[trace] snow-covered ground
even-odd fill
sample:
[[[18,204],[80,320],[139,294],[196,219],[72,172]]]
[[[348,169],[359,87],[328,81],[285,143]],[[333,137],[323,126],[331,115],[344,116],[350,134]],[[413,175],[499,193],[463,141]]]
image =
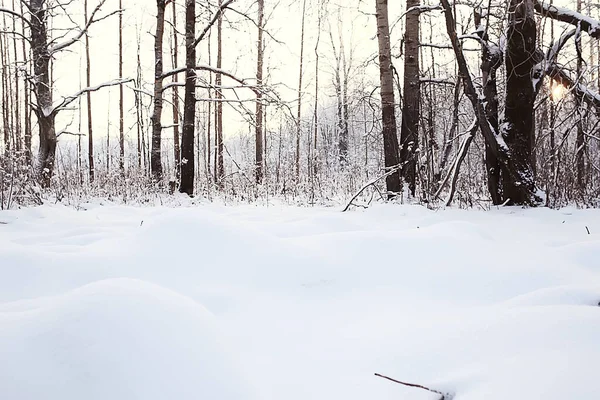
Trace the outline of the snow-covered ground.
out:
[[[600,306],[600,211],[503,208],[487,212],[452,210],[434,212],[418,206],[376,206],[368,210],[342,213],[335,209],[204,205],[186,208],[137,208],[121,206],[87,206],[84,210],[48,205],[37,208],[0,212],[0,398],[12,400],[165,400],[169,399],[260,400],[343,400],[437,399],[441,396],[420,389],[405,387],[374,376],[374,372],[455,394],[454,400],[600,399]]]

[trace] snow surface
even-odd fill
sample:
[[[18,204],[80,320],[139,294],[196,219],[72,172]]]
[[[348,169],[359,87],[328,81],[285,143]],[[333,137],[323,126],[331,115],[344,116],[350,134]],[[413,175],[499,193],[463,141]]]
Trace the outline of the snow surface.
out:
[[[599,399],[598,361],[600,357],[600,211],[501,208],[486,212],[453,210],[432,211],[416,206],[379,205],[364,211],[341,213],[336,209],[207,205],[185,208],[144,208],[86,205],[83,210],[47,205],[37,208],[0,212],[0,398],[14,400],[244,399],[277,400],[438,399],[439,395],[395,384],[374,376],[374,372],[455,394],[454,400]]]

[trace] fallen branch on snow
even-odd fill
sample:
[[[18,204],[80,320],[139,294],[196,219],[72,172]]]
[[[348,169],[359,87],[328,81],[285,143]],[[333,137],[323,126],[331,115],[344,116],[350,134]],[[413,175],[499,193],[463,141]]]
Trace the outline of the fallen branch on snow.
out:
[[[414,384],[400,381],[377,373],[374,374],[374,375],[405,386],[423,389],[424,390],[441,395],[440,399],[438,400],[450,400],[454,397],[452,395],[448,393],[444,393],[437,390],[426,387],[418,384]]]

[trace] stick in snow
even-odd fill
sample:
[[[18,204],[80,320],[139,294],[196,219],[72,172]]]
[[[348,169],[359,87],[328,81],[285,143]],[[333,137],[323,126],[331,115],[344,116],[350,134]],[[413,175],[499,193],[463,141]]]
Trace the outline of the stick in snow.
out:
[[[415,384],[404,382],[382,375],[378,373],[375,373],[374,375],[405,386],[423,389],[424,390],[441,395],[441,398],[438,400],[451,400],[452,396],[451,395],[446,393],[446,394],[436,390],[417,384]]]

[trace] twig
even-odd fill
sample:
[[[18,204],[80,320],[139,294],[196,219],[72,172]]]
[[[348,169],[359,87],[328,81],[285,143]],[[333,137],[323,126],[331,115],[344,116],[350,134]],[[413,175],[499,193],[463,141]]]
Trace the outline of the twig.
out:
[[[439,400],[449,400],[453,397],[450,394],[441,392],[418,384],[414,384],[400,381],[380,374],[379,373],[375,373],[374,375],[405,386],[411,387],[418,388],[429,391],[430,392],[438,394],[442,396]]]
[[[382,179],[387,177],[393,174],[399,170],[400,170],[401,166],[402,165],[395,165],[397,166],[391,168],[389,171],[382,175],[373,179],[365,184],[348,202],[342,212],[346,212],[350,207],[353,203],[354,201],[364,190],[373,185]]]

